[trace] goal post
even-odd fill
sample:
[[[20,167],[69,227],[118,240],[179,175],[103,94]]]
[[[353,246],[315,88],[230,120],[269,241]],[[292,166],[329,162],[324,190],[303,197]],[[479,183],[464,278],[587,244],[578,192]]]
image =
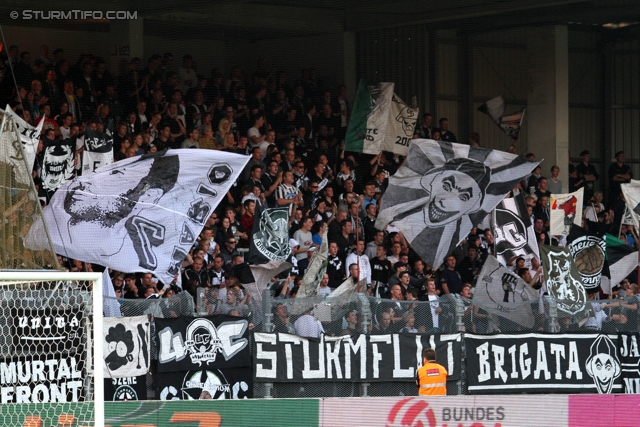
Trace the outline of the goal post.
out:
[[[36,425],[49,426],[33,421],[41,419],[41,414],[24,413],[35,407],[47,407],[47,403],[31,405],[51,399],[52,413],[56,412],[60,402],[68,402],[67,396],[72,396],[71,400],[80,402],[90,400],[76,407],[83,408],[92,407],[93,419],[83,419],[72,422],[73,414],[61,414],[55,425],[62,421],[67,425],[104,427],[103,318],[102,273],[18,270],[14,271],[0,271],[0,320],[5,330],[4,336],[13,335],[0,342],[2,364],[0,368],[1,387],[0,394],[2,401],[23,402],[25,410],[20,413],[21,419],[20,424],[15,424],[0,420],[3,425]],[[76,352],[81,352],[82,365],[77,366]],[[76,380],[61,384],[59,379],[72,377]],[[78,383],[84,384],[80,389],[83,393],[78,393]],[[6,409],[0,413],[18,411]],[[61,359],[56,361],[54,353]],[[90,302],[92,309],[86,309]],[[61,356],[66,355],[70,362]],[[74,405],[61,405],[69,408]],[[88,379],[93,376],[92,384]],[[72,330],[77,326],[81,330]],[[79,342],[78,348],[73,348]]]

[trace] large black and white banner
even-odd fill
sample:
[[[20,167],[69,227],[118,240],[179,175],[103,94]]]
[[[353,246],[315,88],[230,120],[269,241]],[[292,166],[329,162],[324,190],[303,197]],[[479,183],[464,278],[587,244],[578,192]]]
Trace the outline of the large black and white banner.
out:
[[[607,250],[605,240],[599,236],[580,227],[572,224],[571,229],[567,238],[568,244],[567,246],[574,260],[582,281],[587,293],[595,293],[599,291],[603,274],[609,275],[606,259]]]
[[[620,357],[621,367],[621,375],[624,387],[624,393],[631,394],[640,394],[640,350],[639,346],[640,340],[640,334],[636,333],[634,334],[620,334],[618,337],[618,349]]]
[[[196,371],[166,373],[157,377],[156,382],[156,395],[159,400],[210,400],[245,399],[253,397],[253,380],[251,366],[241,368],[228,368],[224,369],[204,368]]]
[[[42,403],[65,402],[79,402],[84,400],[84,384],[86,373],[84,366],[85,354],[81,352],[74,356],[64,356],[59,352],[46,355],[10,358],[0,361],[0,403]]]
[[[251,264],[264,264],[270,261],[287,261],[291,255],[291,251],[289,233],[289,208],[283,208],[263,209],[257,206],[255,213],[254,223],[252,231],[248,261]]]
[[[115,378],[134,377],[144,375],[149,371],[151,354],[150,336],[151,324],[147,315],[131,317],[116,317],[104,318],[103,335],[104,374],[105,378]]]
[[[83,335],[85,331],[85,324],[81,309],[30,309],[15,307],[11,309],[12,324],[12,339],[15,351],[21,354],[32,354],[36,353],[49,354],[67,352],[74,354],[83,352]]]
[[[466,334],[465,339],[468,389],[470,394],[546,393],[596,393],[605,394],[622,392],[621,365],[617,350],[618,335],[578,334],[555,334],[527,334],[494,336]]]
[[[90,128],[86,128],[84,138],[84,147],[82,165],[82,169],[83,173],[93,172],[98,168],[114,162],[113,143],[113,137],[105,133],[95,131]]]
[[[390,179],[388,188],[381,200],[381,210],[375,226],[381,230],[392,222],[401,230],[413,248],[426,263],[436,268],[442,264],[445,257],[487,216],[513,187],[536,167],[539,162],[532,162],[523,157],[496,150],[472,147],[468,145],[438,141],[417,139],[411,141],[407,158],[401,168]]]
[[[527,328],[532,328],[535,321],[531,301],[538,299],[538,292],[511,270],[499,264],[496,258],[489,255],[484,264],[481,272],[478,276],[473,297],[473,303],[480,303],[483,309],[493,314],[506,318]]]
[[[441,335],[389,334],[383,335],[361,335],[332,337],[323,335],[320,339],[306,338],[283,333],[254,333],[254,380],[260,382],[376,381],[415,381],[418,364],[422,362],[422,350],[426,348],[435,348],[437,355],[437,361],[447,369],[449,380],[454,381],[460,378],[461,350],[461,334]]]
[[[141,401],[147,399],[147,394],[146,375],[141,375],[143,376],[119,378],[104,378],[104,397],[105,401]]]
[[[74,177],[75,171],[75,152],[76,138],[71,138],[64,140],[44,141],[44,151],[43,164],[41,172],[42,188],[50,192],[55,191]]]
[[[9,113],[14,122],[22,144],[22,153],[24,153],[24,159],[22,156],[18,146],[13,146],[13,155],[9,157],[10,161],[16,170],[24,169],[26,160],[27,173],[29,177],[34,167],[38,145],[40,141],[40,137],[44,123],[42,119],[36,128],[25,121],[19,116],[15,114],[7,103],[5,111],[0,110],[0,113]],[[19,180],[25,176],[25,174],[16,174],[16,179]],[[20,182],[27,185],[30,182]]]
[[[499,203],[492,213],[492,227],[495,240],[495,249],[496,257],[501,264],[505,266],[512,257],[517,256],[521,256],[529,260],[534,257],[538,258],[539,250],[536,235],[528,213],[526,203],[523,194],[521,193],[516,196],[511,198],[506,198]]]
[[[251,366],[251,360],[248,329],[248,321],[234,316],[219,315],[210,317],[190,318],[155,318],[155,324],[157,333],[156,340],[158,355],[158,373],[168,372],[193,371],[207,369],[218,369]]]
[[[574,315],[584,310],[587,303],[587,295],[579,273],[572,256],[567,248],[545,245],[541,245],[540,248],[547,289],[548,294],[557,300],[557,305],[559,310],[570,315]]]
[[[134,157],[110,164],[81,176],[60,188],[44,211],[47,228],[57,253],[71,258],[100,264],[119,271],[152,273],[164,283],[170,283],[178,272],[182,263],[210,215],[224,197],[248,161],[248,157],[214,150],[177,149]],[[25,246],[39,250],[44,237],[42,224],[35,223],[27,236]]]

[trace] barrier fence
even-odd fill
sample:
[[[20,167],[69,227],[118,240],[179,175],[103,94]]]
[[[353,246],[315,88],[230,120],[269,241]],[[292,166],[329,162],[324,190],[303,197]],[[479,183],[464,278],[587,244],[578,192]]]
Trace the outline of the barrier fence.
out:
[[[528,395],[505,396],[453,396],[428,398],[414,397],[295,399],[269,399],[245,401],[131,402],[106,402],[105,407],[105,425],[116,427],[134,426],[163,427],[193,425],[216,427],[231,425],[238,427],[281,427],[284,419],[294,419],[297,427],[383,427],[399,425],[426,426],[455,425],[459,427],[508,427],[512,426],[563,427],[636,426],[640,415],[636,396],[620,395],[603,396],[588,395],[537,396],[534,405]],[[0,415],[6,427],[59,426],[83,427],[72,414],[83,412],[83,403],[61,404],[26,404],[0,405]]]
[[[276,340],[277,344],[267,350],[276,353],[284,348],[278,340],[281,334],[295,334],[295,322],[302,314],[310,312],[323,324],[325,334],[321,345],[336,349],[341,345],[357,346],[361,344],[369,347],[382,338],[406,354],[413,352],[411,364],[416,365],[416,348],[441,347],[455,343],[456,376],[447,383],[448,395],[459,395],[495,392],[506,385],[469,390],[470,382],[469,361],[484,350],[469,349],[470,337],[481,336],[492,337],[533,335],[530,341],[514,339],[507,343],[496,344],[496,348],[506,348],[505,359],[523,357],[535,365],[536,346],[561,345],[546,342],[546,337],[555,337],[568,343],[573,335],[588,337],[579,351],[582,365],[586,364],[590,345],[600,332],[609,334],[612,343],[619,343],[618,333],[629,336],[638,332],[638,306],[636,297],[590,303],[570,315],[558,307],[564,303],[547,297],[517,305],[501,303],[479,304],[458,295],[445,295],[431,302],[383,300],[360,294],[350,294],[337,299],[325,298],[287,299],[273,298],[267,290],[260,301],[230,304],[218,301],[220,291],[202,288],[197,291],[195,304],[191,295],[181,293],[171,298],[155,300],[116,300],[125,316],[153,315],[158,318],[177,318],[187,316],[207,316],[227,312],[230,308],[249,319],[251,332],[252,360],[255,365],[261,361],[255,351],[260,340]],[[280,372],[271,380],[254,374],[253,397],[288,398],[336,397],[410,396],[417,394],[413,378],[357,378],[341,381],[324,377],[317,381],[306,379],[298,381],[297,352],[303,340],[291,346],[294,377],[284,380],[285,373]],[[152,373],[146,376],[146,399],[158,399],[156,379]],[[627,386],[618,378],[617,392],[639,392],[640,386],[633,375]],[[527,345],[529,354],[510,354],[509,347]],[[593,392],[597,392],[584,366],[579,370]],[[367,337],[366,344],[345,340],[346,335]],[[156,341],[151,339],[151,355],[154,360],[157,356]],[[502,368],[511,375],[521,368],[516,365]],[[404,369],[410,369],[402,354],[397,362]],[[380,350],[383,359],[391,360],[395,357]],[[477,362],[488,363],[495,369],[496,360]],[[528,392],[539,392],[533,382]],[[416,335],[424,342],[415,347]],[[552,361],[556,354],[549,350],[547,355]],[[572,351],[567,343],[566,356]],[[346,369],[345,361],[340,361],[342,369]],[[438,360],[451,356],[444,353]],[[390,365],[390,372],[399,367]],[[266,351],[265,343],[260,351]],[[310,355],[301,355],[302,360]]]

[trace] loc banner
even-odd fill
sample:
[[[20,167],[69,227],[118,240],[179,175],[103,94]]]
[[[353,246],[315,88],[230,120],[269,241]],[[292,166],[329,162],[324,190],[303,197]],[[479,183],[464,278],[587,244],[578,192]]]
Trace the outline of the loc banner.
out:
[[[251,360],[248,329],[248,320],[233,316],[220,315],[196,318],[183,317],[179,318],[155,318],[156,330],[156,343],[158,351],[158,373],[194,371],[212,368],[218,369],[232,367],[251,366]]]

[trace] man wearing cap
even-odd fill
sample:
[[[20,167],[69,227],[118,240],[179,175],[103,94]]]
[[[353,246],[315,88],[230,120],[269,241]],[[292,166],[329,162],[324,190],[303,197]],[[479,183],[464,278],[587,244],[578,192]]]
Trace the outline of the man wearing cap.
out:
[[[630,165],[624,163],[624,151],[618,151],[615,156],[616,162],[611,164],[608,171],[610,191],[609,194],[609,202],[611,203],[617,199],[621,192],[621,183],[629,183],[633,176]]]
[[[587,150],[583,150],[580,154],[582,162],[576,166],[576,170],[577,178],[575,184],[575,189],[584,188],[584,196],[583,200],[586,202],[590,200],[594,193],[595,182],[600,178],[594,166],[590,162],[590,152]]]

